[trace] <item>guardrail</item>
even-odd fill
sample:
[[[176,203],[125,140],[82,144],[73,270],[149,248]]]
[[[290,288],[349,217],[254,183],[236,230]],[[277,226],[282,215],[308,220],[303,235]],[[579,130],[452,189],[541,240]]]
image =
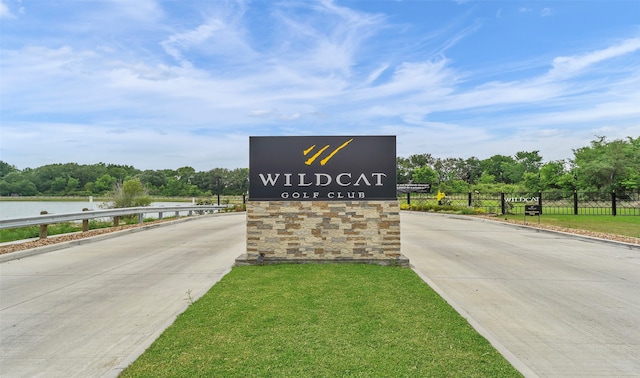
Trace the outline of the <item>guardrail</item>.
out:
[[[153,213],[159,213],[159,219],[163,219],[163,214],[173,212],[177,218],[181,212],[188,212],[187,216],[192,216],[194,212],[199,214],[209,211],[218,211],[227,208],[227,205],[193,205],[189,206],[144,207],[121,208],[101,210],[89,210],[81,212],[54,214],[44,214],[36,216],[10,219],[0,219],[0,230],[32,226],[40,226],[40,238],[46,238],[47,233],[46,229],[47,225],[52,224],[75,221],[83,221],[83,231],[88,231],[88,219],[105,218],[114,218],[114,226],[117,226],[120,217],[133,215],[138,215],[138,223],[142,223],[144,214]]]

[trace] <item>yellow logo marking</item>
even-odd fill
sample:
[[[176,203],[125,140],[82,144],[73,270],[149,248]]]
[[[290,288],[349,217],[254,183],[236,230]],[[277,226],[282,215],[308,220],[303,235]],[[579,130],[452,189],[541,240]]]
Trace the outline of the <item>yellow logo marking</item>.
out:
[[[334,150],[326,157],[319,162],[323,166],[337,153],[351,142],[354,140],[350,139],[338,147]],[[306,165],[310,165],[326,150],[331,146],[327,145],[320,150],[307,160],[305,162]],[[303,151],[303,153],[305,156],[313,150],[317,145],[314,145]]]
[[[305,162],[306,165],[311,165],[328,147],[329,149],[329,145],[327,145],[324,147],[319,151],[311,157],[306,161]],[[309,151],[308,149],[307,151]]]
[[[317,146],[315,145],[313,145],[307,149],[303,151],[303,153],[305,156]]]

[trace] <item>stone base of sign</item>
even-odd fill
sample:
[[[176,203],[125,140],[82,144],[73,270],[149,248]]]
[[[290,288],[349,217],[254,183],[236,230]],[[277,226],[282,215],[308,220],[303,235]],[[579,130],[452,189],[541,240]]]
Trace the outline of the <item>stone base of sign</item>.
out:
[[[236,259],[236,265],[259,265],[277,263],[329,263],[356,262],[386,265],[409,265],[408,259],[400,254],[400,224],[399,205],[397,201],[247,201],[247,253]]]
[[[288,264],[329,264],[350,263],[367,264],[387,266],[410,267],[410,263],[409,259],[402,255],[396,258],[390,258],[386,260],[376,259],[348,258],[322,259],[307,259],[299,258],[295,259],[285,258],[276,258],[272,257],[260,259],[254,257],[250,258],[248,254],[241,254],[235,261],[235,266],[248,266],[265,265]]]

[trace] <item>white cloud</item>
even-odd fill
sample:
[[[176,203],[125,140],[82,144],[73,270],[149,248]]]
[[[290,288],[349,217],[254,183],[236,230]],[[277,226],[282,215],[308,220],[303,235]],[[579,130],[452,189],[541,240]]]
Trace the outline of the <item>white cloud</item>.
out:
[[[72,161],[79,155],[89,163],[106,160],[143,167],[144,156],[154,156],[149,168],[192,166],[201,170],[219,166],[246,166],[246,135],[313,134],[398,134],[398,154],[431,152],[441,157],[460,157],[536,149],[550,152],[544,159],[565,157],[596,131],[608,127],[607,136],[640,135],[640,112],[640,67],[634,58],[640,49],[640,38],[629,38],[607,46],[551,59],[534,55],[509,64],[509,73],[497,66],[478,68],[476,63],[463,65],[457,47],[483,33],[483,22],[474,20],[447,22],[427,35],[412,36],[392,28],[390,19],[336,5],[333,1],[272,3],[260,18],[269,22],[254,30],[244,4],[212,2],[188,19],[174,19],[172,13],[152,1],[141,3],[151,16],[128,3],[120,0],[109,3],[112,15],[142,22],[127,23],[128,32],[114,36],[93,25],[87,39],[77,37],[75,28],[66,29],[59,39],[36,38],[33,43],[3,48],[0,69],[2,73],[3,155],[11,164],[37,166],[39,149],[59,162]],[[61,134],[46,140],[59,146],[52,148],[39,135]],[[32,145],[34,149],[23,151],[16,146]]]
[[[15,18],[15,15],[11,12],[9,8],[4,2],[0,1],[0,19],[11,19]]]
[[[274,109],[257,109],[255,110],[251,110],[248,115],[251,117],[268,117],[278,112]]]
[[[583,55],[564,57],[558,57],[553,60],[553,66],[548,75],[553,78],[560,78],[570,76],[579,73],[588,67],[604,61],[634,52],[640,50],[640,38],[632,38],[623,41],[616,45],[603,49],[591,52]]]
[[[550,8],[546,7],[541,10],[540,13],[542,17],[548,17],[553,16],[554,12],[553,8]]]
[[[209,20],[209,21],[199,26],[193,30],[188,31],[172,35],[166,40],[161,43],[166,52],[170,55],[184,67],[191,67],[191,63],[183,57],[182,51],[200,45],[213,36],[215,32],[222,30],[224,27],[223,23],[218,20]]]

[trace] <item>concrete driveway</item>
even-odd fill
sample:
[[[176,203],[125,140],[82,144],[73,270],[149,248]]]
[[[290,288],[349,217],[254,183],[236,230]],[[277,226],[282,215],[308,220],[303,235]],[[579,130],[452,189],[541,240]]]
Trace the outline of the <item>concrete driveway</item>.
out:
[[[640,249],[491,222],[444,215],[402,212],[402,251],[410,260],[416,272],[451,304],[517,368],[528,377],[640,377]],[[0,264],[0,377],[84,377],[115,376],[141,353],[194,300],[201,296],[229,270],[237,256],[245,252],[245,214],[207,216],[139,232],[77,244],[68,248]]]
[[[462,314],[522,372],[529,377],[640,377],[640,249],[577,237],[516,227],[499,223],[445,215],[402,212],[402,250],[418,273]]]
[[[140,232],[130,233],[0,264],[0,377],[87,377],[115,376],[154,341],[194,299],[199,298],[225,274],[245,248],[245,214],[224,215],[199,216],[193,220],[174,223]]]

